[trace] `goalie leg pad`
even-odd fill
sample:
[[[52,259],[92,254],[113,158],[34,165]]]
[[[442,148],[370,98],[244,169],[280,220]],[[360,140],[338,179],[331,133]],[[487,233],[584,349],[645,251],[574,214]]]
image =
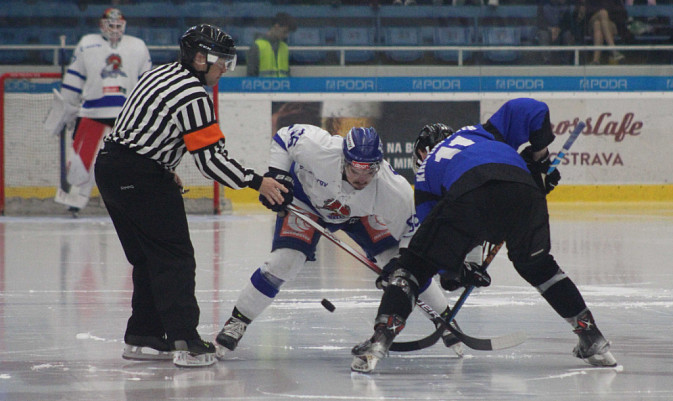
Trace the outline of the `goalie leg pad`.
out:
[[[81,118],[76,127],[72,146],[73,152],[68,168],[67,177],[68,182],[72,185],[82,185],[90,180],[90,174],[102,139],[106,133],[110,131],[110,127],[104,124],[88,118]]]

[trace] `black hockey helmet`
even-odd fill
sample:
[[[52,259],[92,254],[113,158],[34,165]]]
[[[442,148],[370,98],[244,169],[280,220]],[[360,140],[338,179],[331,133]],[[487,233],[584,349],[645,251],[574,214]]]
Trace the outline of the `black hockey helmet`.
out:
[[[180,51],[180,60],[184,63],[191,63],[198,52],[205,54],[209,65],[214,64],[221,59],[225,62],[228,71],[233,71],[236,64],[236,49],[234,41],[231,36],[217,27],[209,24],[199,24],[188,29],[179,39]]]
[[[413,160],[413,166],[415,173],[421,165],[423,161],[420,151],[428,153],[439,143],[454,133],[454,130],[450,127],[441,123],[435,123],[433,124],[425,125],[420,132],[414,144],[412,160]]]

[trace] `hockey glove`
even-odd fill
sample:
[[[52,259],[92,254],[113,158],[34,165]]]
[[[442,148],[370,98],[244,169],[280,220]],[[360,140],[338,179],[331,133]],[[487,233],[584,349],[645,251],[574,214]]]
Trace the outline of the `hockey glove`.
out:
[[[551,162],[548,151],[544,157],[537,161],[533,160],[533,152],[531,146],[527,146],[520,154],[526,163],[529,170],[536,184],[547,194],[551,192],[558,184],[561,176],[557,168],[551,174],[546,174],[551,164]]]
[[[271,205],[265,196],[261,195],[259,197],[260,202],[269,209],[275,212],[280,212],[285,210],[286,206],[292,202],[293,198],[293,180],[289,173],[282,170],[270,167],[268,172],[264,174],[264,177],[271,177],[283,185],[289,192],[281,192],[284,201],[280,204]]]
[[[472,262],[464,262],[463,268],[461,269],[459,278],[449,278],[445,276],[440,276],[440,285],[446,290],[453,291],[461,287],[473,286],[478,287],[488,287],[491,283],[491,278],[486,271],[482,270],[479,264]]]
[[[389,278],[393,271],[397,268],[399,257],[394,257],[384,266],[381,272],[377,278],[375,284],[378,289],[383,289],[388,286]]]

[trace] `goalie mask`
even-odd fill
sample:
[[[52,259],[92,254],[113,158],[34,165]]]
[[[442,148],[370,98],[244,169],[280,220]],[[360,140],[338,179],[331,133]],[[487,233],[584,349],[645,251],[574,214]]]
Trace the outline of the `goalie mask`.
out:
[[[414,144],[412,160],[414,172],[417,172],[429,152],[439,143],[454,133],[453,129],[446,125],[441,123],[434,123],[436,124],[427,125],[423,127]]]
[[[126,22],[120,10],[113,8],[106,9],[101,18],[99,24],[102,36],[108,40],[114,47],[121,39],[125,32]]]
[[[180,49],[180,59],[183,64],[190,64],[198,52],[205,55],[209,67],[214,64],[219,64],[228,71],[234,71],[237,59],[236,52],[236,48],[232,37],[220,29],[210,24],[201,24],[189,28],[181,37],[179,41]]]

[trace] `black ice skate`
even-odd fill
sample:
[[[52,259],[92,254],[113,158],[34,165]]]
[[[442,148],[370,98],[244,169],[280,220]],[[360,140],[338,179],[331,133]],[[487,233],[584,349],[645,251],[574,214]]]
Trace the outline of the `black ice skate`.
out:
[[[617,366],[617,361],[609,350],[610,346],[610,342],[604,338],[602,334],[596,325],[590,310],[586,310],[576,317],[574,333],[578,335],[579,339],[578,345],[574,348],[573,353],[576,357],[582,359],[590,365],[601,367],[612,367]]]
[[[124,340],[126,344],[122,356],[124,359],[141,361],[162,360],[171,360],[173,357],[169,343],[165,338],[152,336],[148,336],[126,335]]]
[[[238,343],[246,331],[248,323],[236,317],[233,316],[228,319],[223,328],[216,337],[216,343],[221,347],[218,347],[217,354],[218,358],[224,357],[225,349],[232,351],[237,347]]]
[[[178,340],[174,342],[174,350],[173,361],[175,365],[182,367],[197,367],[213,365],[216,361],[216,348],[212,343],[204,341],[199,338],[186,340]]]
[[[380,315],[376,320],[374,335],[368,340],[355,346],[351,352],[354,357],[351,367],[354,372],[369,373],[374,369],[378,361],[388,355],[388,351],[395,337],[405,326],[405,322],[399,315]]]

